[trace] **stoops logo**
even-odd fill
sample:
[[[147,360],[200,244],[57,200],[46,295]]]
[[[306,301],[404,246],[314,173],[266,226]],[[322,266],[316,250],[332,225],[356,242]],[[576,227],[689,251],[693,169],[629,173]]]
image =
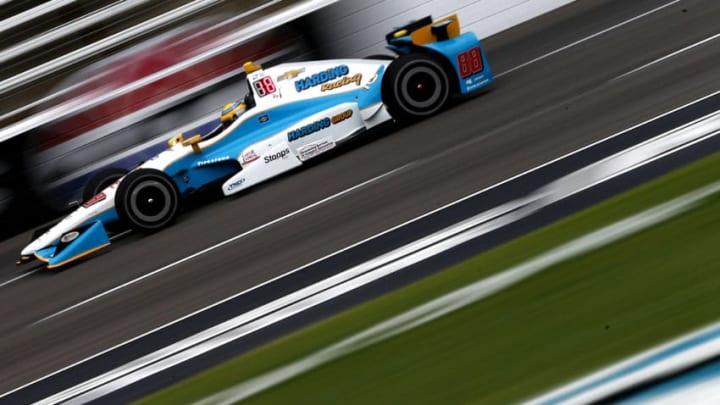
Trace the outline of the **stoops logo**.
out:
[[[324,118],[324,119],[314,122],[308,125],[302,127],[298,129],[292,130],[288,132],[288,141],[292,142],[309,135],[327,128],[331,126],[332,123],[330,118]]]
[[[285,159],[286,157],[290,155],[290,151],[289,148],[287,148],[283,150],[274,154],[267,156],[264,157],[264,161],[266,165],[277,160]]]
[[[314,87],[345,76],[349,74],[349,67],[346,65],[341,65],[322,72],[314,74],[299,80],[295,81],[295,85],[297,92],[301,92],[310,89]]]

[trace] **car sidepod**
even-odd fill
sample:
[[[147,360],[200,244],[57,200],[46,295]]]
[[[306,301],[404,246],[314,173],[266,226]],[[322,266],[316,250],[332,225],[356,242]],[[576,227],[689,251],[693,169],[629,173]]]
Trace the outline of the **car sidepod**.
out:
[[[365,129],[365,125],[357,103],[342,103],[302,119],[268,138],[249,146],[242,151],[238,159],[244,168],[224,183],[222,189],[225,195],[233,194],[300,166],[304,162],[330,150],[339,144]]]

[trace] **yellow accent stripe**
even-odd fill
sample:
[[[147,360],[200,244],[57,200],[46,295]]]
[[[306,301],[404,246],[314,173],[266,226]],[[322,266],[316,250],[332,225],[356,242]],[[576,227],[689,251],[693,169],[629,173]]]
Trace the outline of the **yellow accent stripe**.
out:
[[[34,256],[40,261],[47,263],[50,260],[48,259],[47,259],[39,255],[37,254],[39,253],[34,253]]]
[[[73,261],[80,259],[89,255],[106,247],[110,245],[110,243],[106,243],[108,244],[101,245],[97,247],[82,253],[64,261],[63,262],[51,265],[48,265],[47,268],[50,269],[56,268],[67,264]],[[36,256],[37,258],[37,253]]]

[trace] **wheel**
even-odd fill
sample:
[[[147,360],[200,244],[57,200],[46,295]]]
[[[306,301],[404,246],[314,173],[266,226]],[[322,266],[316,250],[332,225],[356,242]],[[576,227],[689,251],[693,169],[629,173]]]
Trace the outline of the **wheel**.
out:
[[[111,168],[109,169],[105,169],[98,172],[90,178],[83,190],[82,198],[84,202],[89,200],[96,195],[116,181],[125,175],[128,171],[117,168]]]
[[[142,169],[130,172],[119,185],[115,199],[115,206],[119,216],[129,227],[135,230],[148,233],[158,230],[170,224],[177,214],[179,203],[179,194],[176,183],[166,174],[160,171],[152,169]]]
[[[407,122],[433,115],[442,109],[448,102],[450,95],[450,83],[448,75],[441,62],[431,56],[423,54],[411,54],[400,56],[389,65],[383,79],[382,90],[382,98],[390,113],[397,121]]]

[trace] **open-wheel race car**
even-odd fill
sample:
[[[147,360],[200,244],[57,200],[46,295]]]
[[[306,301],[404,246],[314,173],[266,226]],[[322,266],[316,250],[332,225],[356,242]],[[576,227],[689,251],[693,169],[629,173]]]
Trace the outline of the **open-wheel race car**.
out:
[[[461,34],[457,15],[435,21],[429,16],[396,29],[387,35],[387,47],[399,56],[392,58],[343,59],[281,64],[267,69],[248,61],[244,66],[249,90],[243,99],[224,106],[221,117],[221,125],[206,134],[186,137],[179,135],[169,140],[167,149],[145,162],[86,202],[23,249],[17,263],[22,264],[36,259],[46,263],[48,269],[62,266],[110,245],[106,225],[118,222],[136,231],[151,232],[164,228],[174,220],[184,199],[195,191],[208,187],[221,187],[224,195],[229,196],[295,168],[363,132],[387,121],[409,122],[430,116],[442,110],[454,95],[464,95],[486,90],[493,82],[493,76],[480,42],[473,32]]]

